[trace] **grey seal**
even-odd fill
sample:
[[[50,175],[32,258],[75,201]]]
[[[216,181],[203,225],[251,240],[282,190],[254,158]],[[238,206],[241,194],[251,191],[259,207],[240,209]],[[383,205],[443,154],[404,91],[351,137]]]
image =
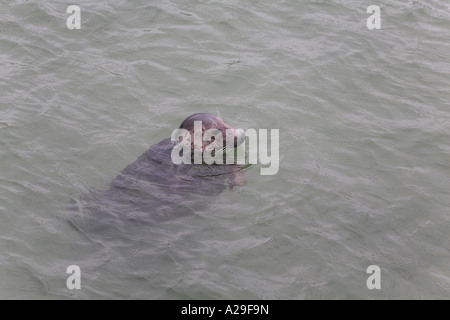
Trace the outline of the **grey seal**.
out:
[[[151,147],[134,162],[128,166],[113,179],[108,190],[95,190],[82,197],[76,204],[83,217],[82,219],[72,219],[72,224],[80,228],[96,229],[105,227],[111,224],[119,224],[126,220],[130,220],[141,223],[156,221],[193,214],[198,211],[207,208],[211,201],[229,186],[232,191],[236,186],[242,186],[245,182],[241,164],[174,164],[171,157],[172,150],[178,142],[168,138]],[[193,133],[195,121],[202,121],[203,131],[210,129],[218,129],[222,133],[224,146],[226,146],[227,134],[235,134],[233,138],[234,143],[232,147],[236,147],[245,140],[245,136],[232,128],[221,119],[212,115],[204,113],[199,113],[190,116],[183,121],[179,128]],[[204,143],[203,148],[208,145]]]

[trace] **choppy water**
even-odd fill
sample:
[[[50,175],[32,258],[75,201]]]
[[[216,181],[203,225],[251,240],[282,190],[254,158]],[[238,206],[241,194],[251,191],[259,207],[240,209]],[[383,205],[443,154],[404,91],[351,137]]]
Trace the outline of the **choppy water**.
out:
[[[449,71],[450,5],[446,0],[360,1],[232,1],[85,1],[1,1],[0,13],[0,298],[87,299],[107,298],[172,299],[188,298],[255,299],[351,298],[360,299],[450,299],[450,108]],[[257,165],[246,171],[247,184],[237,192],[225,191],[205,209],[189,216],[155,224],[150,228],[124,230],[130,234],[93,240],[70,227],[65,220],[67,204],[93,189],[106,189],[116,174],[154,144],[169,136],[186,116],[196,112],[218,113],[233,127],[280,129],[280,172],[274,176],[261,176]],[[82,290],[72,292],[66,288],[67,266],[80,265],[82,272]],[[67,30],[67,5],[81,6],[82,30]],[[381,6],[381,30],[367,30],[367,6],[374,4]],[[381,267],[381,290],[368,291],[366,268],[372,264]]]

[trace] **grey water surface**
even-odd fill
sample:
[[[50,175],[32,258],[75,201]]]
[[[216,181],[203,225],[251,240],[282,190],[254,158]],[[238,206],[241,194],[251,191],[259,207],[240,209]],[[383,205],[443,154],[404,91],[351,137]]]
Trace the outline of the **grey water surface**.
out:
[[[215,1],[209,0],[115,1],[45,1],[0,0],[0,299],[15,299],[450,299],[450,2],[443,0],[358,1],[354,0]],[[67,222],[71,214],[82,215],[83,211],[72,212],[68,206],[93,190],[106,190],[116,175],[153,145],[168,137],[189,114],[203,112],[219,115],[234,128],[280,129],[280,170],[275,176],[261,176],[261,164],[245,169],[246,184],[232,192],[228,187],[212,199],[205,193],[203,207],[182,217],[144,224],[129,223],[108,234],[81,232]],[[381,268],[381,290],[368,290],[366,269],[373,264]],[[66,268],[72,265],[81,267],[81,290],[68,290]],[[68,5],[81,7],[81,30],[69,30],[66,25]],[[366,25],[368,5],[381,7],[381,30],[369,30]]]

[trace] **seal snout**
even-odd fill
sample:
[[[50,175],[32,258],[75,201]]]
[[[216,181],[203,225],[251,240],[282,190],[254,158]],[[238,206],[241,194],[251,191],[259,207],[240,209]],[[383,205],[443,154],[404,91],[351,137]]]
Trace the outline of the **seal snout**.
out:
[[[235,129],[228,125],[223,122],[224,121],[220,119],[218,119],[222,121],[225,134],[223,135],[224,139],[224,146],[229,146],[226,144],[227,138],[234,141],[233,147],[235,148],[237,147],[244,142],[245,138],[245,134],[243,130],[241,129]],[[228,136],[231,134],[231,137]]]
[[[227,130],[227,134],[230,134],[231,132],[232,138],[229,140],[233,139],[234,140],[234,144],[233,147],[235,148],[242,144],[245,140],[245,134],[243,130],[241,129],[235,129],[231,128]],[[227,137],[228,139],[228,136]]]

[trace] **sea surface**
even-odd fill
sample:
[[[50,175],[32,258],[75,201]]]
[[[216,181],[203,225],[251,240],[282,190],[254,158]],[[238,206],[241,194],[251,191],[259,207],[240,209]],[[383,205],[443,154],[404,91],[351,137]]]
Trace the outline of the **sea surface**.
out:
[[[0,299],[450,299],[450,3],[446,0],[357,1],[353,0],[269,1],[163,0],[42,1],[0,0]],[[169,137],[186,117],[199,111],[221,116],[230,126],[246,129],[280,129],[280,167],[277,175],[260,175],[261,163],[245,169],[246,184],[232,191],[227,189],[209,201],[206,208],[192,214],[147,225],[124,227],[116,234],[90,234],[76,229],[68,222],[71,212],[68,208],[92,190],[106,190],[119,172],[153,145]],[[81,12],[81,30],[67,28],[68,5],[79,5]],[[74,265],[81,267],[81,290],[69,290],[67,267]],[[368,29],[369,5],[380,6],[381,29]],[[368,290],[368,268],[374,264],[380,268],[380,289]]]

